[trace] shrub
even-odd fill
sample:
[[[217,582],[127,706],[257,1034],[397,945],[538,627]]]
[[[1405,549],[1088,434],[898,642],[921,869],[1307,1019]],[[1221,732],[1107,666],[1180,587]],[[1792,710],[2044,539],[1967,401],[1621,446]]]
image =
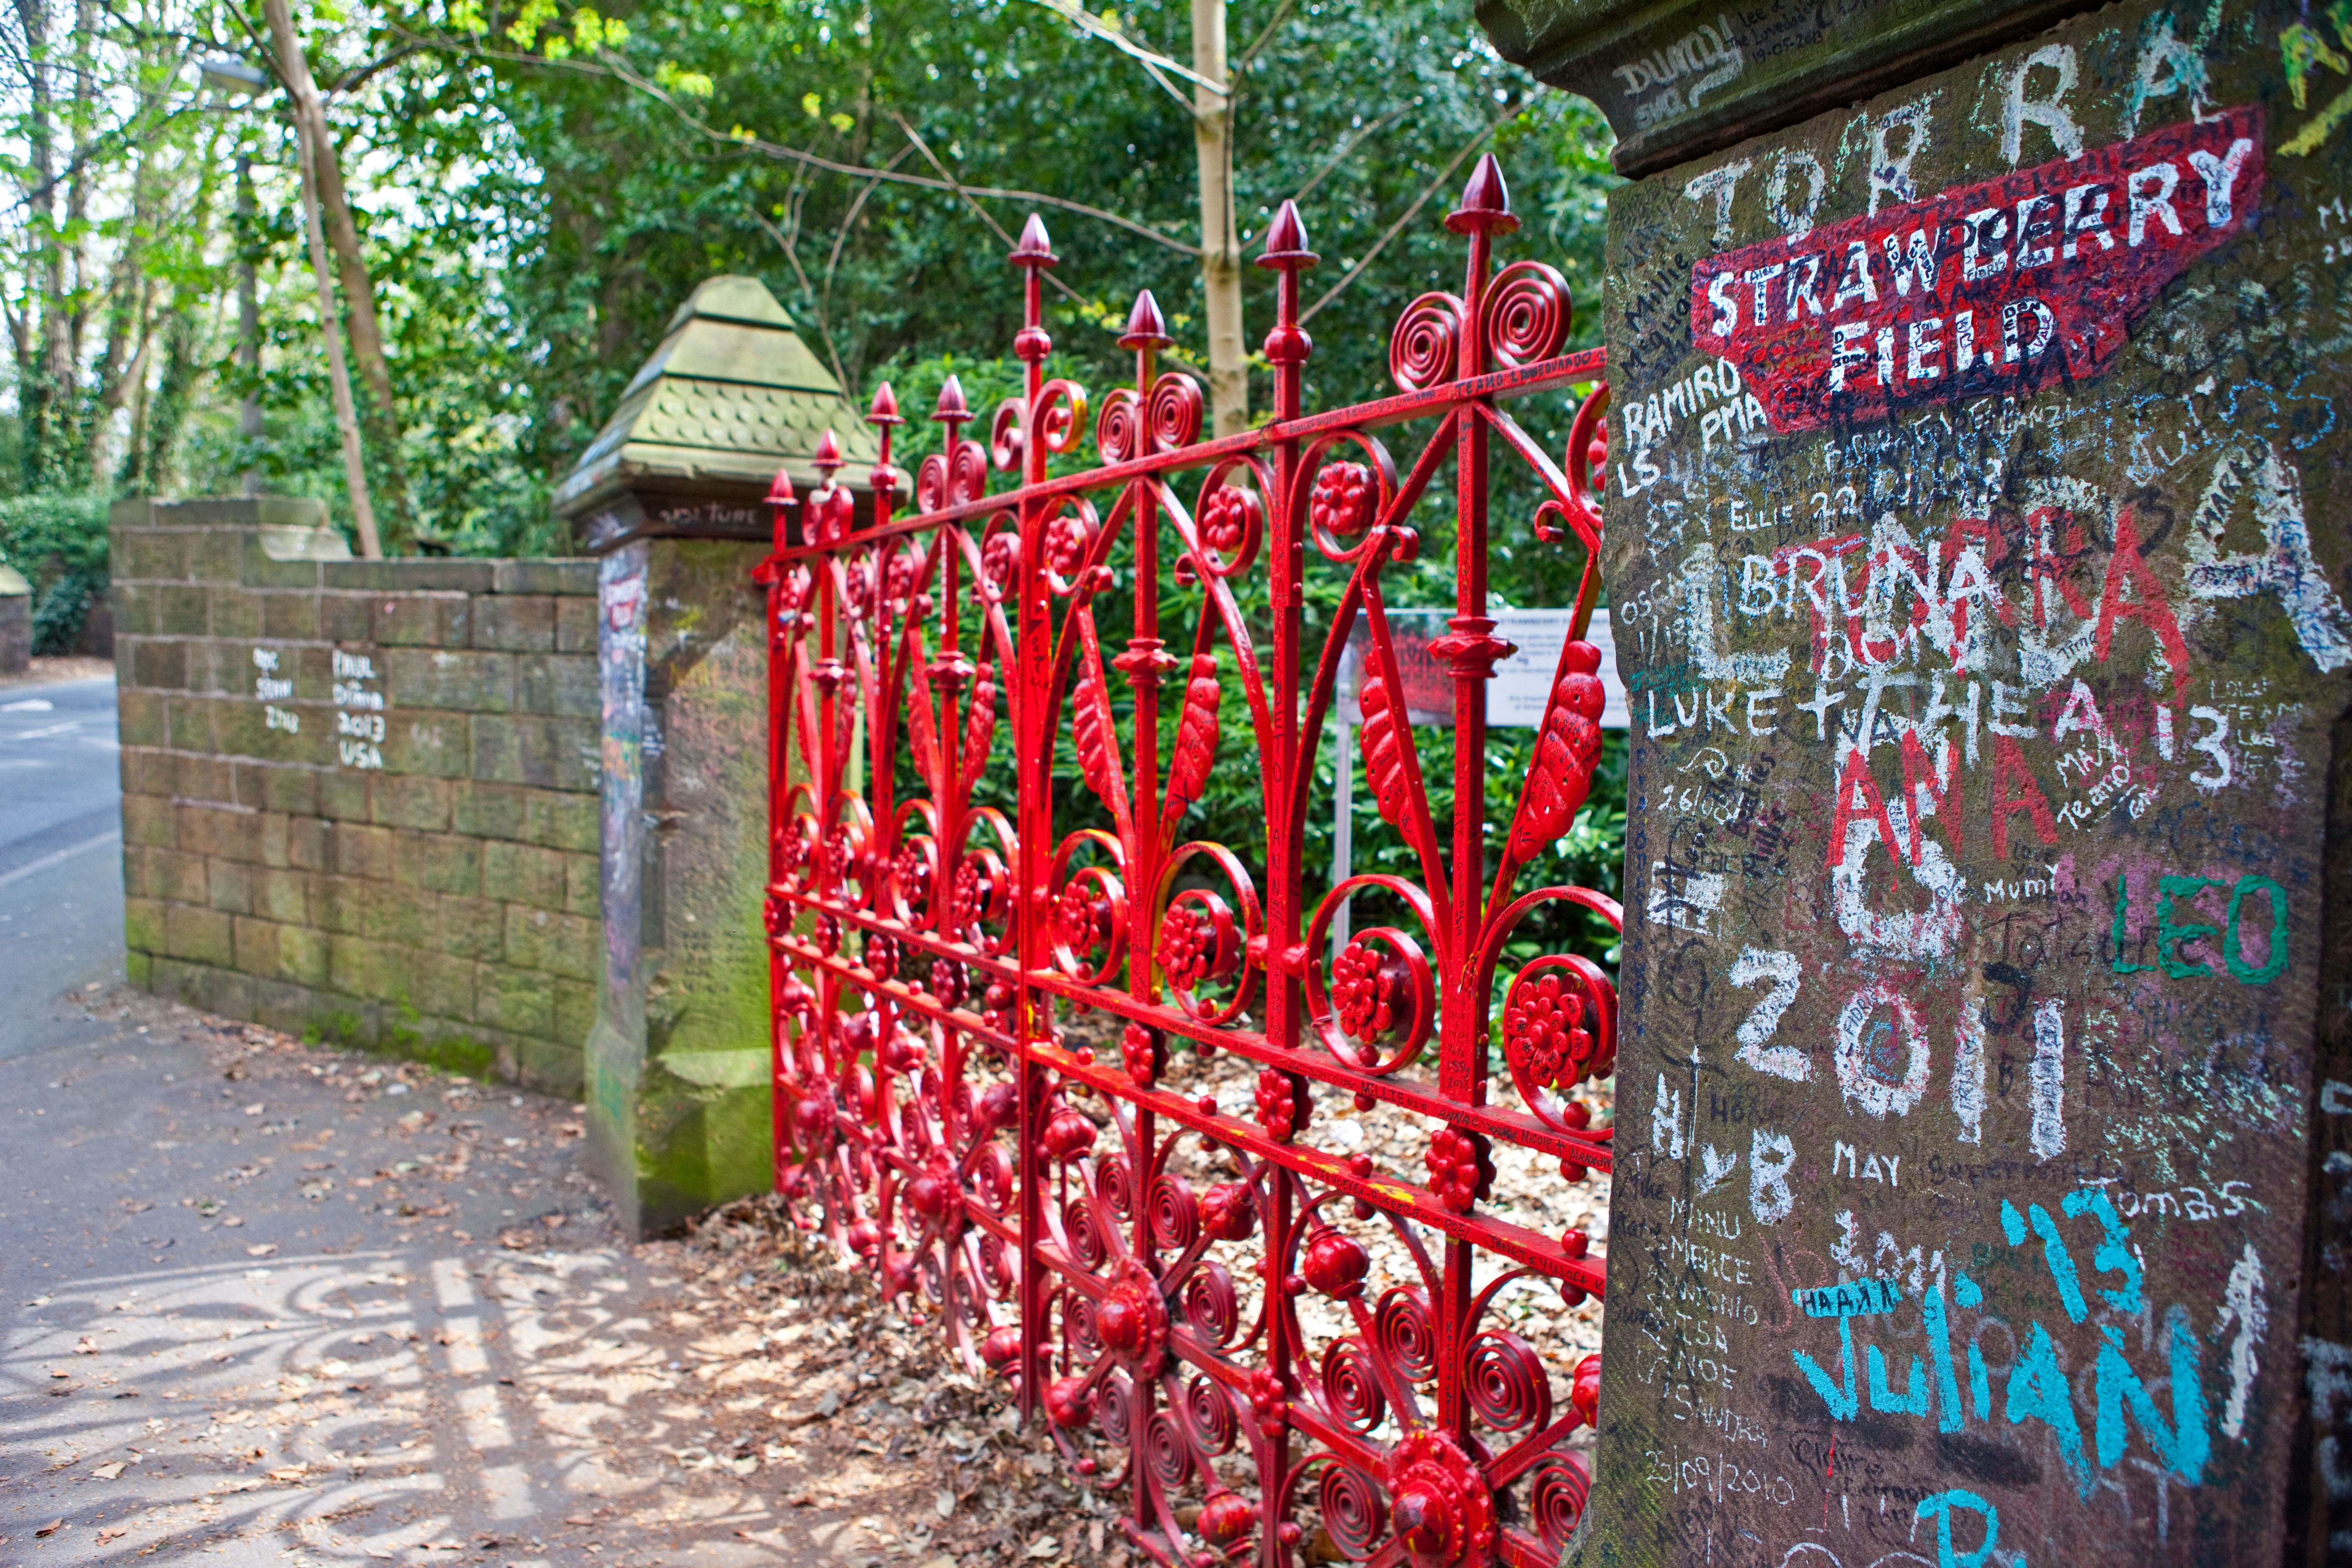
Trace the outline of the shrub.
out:
[[[0,560],[20,571],[34,586],[33,651],[40,656],[71,653],[80,635],[92,601],[107,593],[110,582],[107,499],[100,494],[41,493],[0,500]]]

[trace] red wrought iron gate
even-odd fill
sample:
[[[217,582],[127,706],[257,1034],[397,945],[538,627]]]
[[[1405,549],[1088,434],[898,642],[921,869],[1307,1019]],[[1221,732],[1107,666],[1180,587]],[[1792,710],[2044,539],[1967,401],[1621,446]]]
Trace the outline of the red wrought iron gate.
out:
[[[1495,267],[1494,244],[1517,227],[1491,156],[1445,222],[1468,246],[1464,290],[1415,300],[1391,335],[1392,397],[1318,415],[1302,413],[1298,275],[1315,262],[1296,207],[1285,203],[1257,262],[1278,275],[1272,422],[1203,442],[1198,384],[1154,364],[1170,338],[1148,292],[1120,338],[1137,370],[1091,419],[1096,462],[1072,472],[1090,427],[1086,390],[1046,375],[1039,274],[1056,260],[1034,216],[1011,258],[1026,284],[1025,394],[997,409],[984,447],[951,380],[904,516],[888,387],[872,404],[883,442],[869,522],[834,478],[798,501],[779,477],[776,552],[761,569],[772,605],[773,1049],[779,1189],[970,1363],[1009,1375],[1079,1478],[1129,1494],[1133,1540],[1161,1562],[1291,1563],[1315,1527],[1345,1556],[1378,1563],[1550,1564],[1581,1510],[1590,1476],[1574,1435],[1591,1421],[1599,1358],[1564,1364],[1518,1330],[1538,1287],[1566,1310],[1601,1292],[1605,1269],[1580,1229],[1540,1225],[1549,1203],[1610,1163],[1610,1134],[1569,1091],[1611,1070],[1617,1004],[1605,969],[1572,952],[1505,958],[1529,912],[1563,900],[1620,923],[1612,900],[1537,876],[1582,803],[1601,746],[1597,653],[1580,638],[1595,596],[1606,396],[1599,352],[1562,354],[1570,310],[1564,279],[1539,261]],[[1489,834],[1485,687],[1506,645],[1487,613],[1489,465],[1517,459],[1538,480],[1537,539],[1585,555],[1577,610],[1514,816]],[[1375,805],[1419,875],[1356,875],[1307,906],[1307,812],[1345,643],[1362,623],[1361,752]],[[1451,691],[1451,733],[1412,717],[1383,597],[1382,574],[1420,548],[1408,518],[1449,468],[1458,592],[1449,633],[1430,646]],[[1262,845],[1186,840],[1182,828],[1216,766],[1254,768],[1264,805]],[[1503,410],[1504,400],[1588,385],[1559,466]],[[1402,470],[1374,432],[1433,419],[1437,426]],[[1305,631],[1308,571],[1339,584],[1332,625]],[[1371,915],[1328,957],[1335,911],[1355,900]],[[1131,618],[1124,646],[1107,648],[1097,608]]]

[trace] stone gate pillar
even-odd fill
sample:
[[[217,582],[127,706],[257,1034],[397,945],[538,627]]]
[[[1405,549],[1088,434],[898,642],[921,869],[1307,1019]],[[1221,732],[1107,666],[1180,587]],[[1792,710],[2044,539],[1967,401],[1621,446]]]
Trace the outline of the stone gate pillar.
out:
[[[757,279],[721,276],[697,288],[556,497],[557,508],[601,559],[598,656],[602,716],[604,977],[586,1058],[591,1152],[628,1229],[646,1236],[772,1182],[768,948],[764,930],[769,767],[764,594],[751,574],[772,547],[771,510],[762,500],[781,467],[805,490],[820,479],[814,460],[830,428],[858,477],[877,457],[869,428]]]
[[[2352,694],[2352,7],[2272,4],[2040,7],[1759,4],[1741,11],[1486,0],[1480,9],[1506,51],[1601,103],[1623,137],[1609,247],[1608,584],[1634,724],[1601,1454],[1581,1561],[1750,1564],[2265,1563],[2325,1556],[2351,1521],[2352,1324],[2343,1240],[2352,1204],[2345,854],[2347,694]]]

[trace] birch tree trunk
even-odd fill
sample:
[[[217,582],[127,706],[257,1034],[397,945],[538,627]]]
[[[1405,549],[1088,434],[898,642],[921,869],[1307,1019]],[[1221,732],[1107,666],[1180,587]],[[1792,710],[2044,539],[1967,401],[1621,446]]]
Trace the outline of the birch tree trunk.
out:
[[[320,213],[318,170],[333,154],[325,136],[322,108],[292,25],[287,0],[265,0],[265,11],[278,54],[279,68],[294,105],[306,238],[317,289],[322,340],[329,363],[331,390],[362,556],[374,559],[383,554],[369,492],[363,453]],[[329,148],[325,158],[320,155],[322,142]]]
[[[28,99],[27,129],[31,186],[25,244],[28,297],[19,346],[20,410],[23,425],[23,480],[30,491],[53,488],[64,481],[62,454],[70,442],[64,401],[72,384],[72,367],[66,316],[63,250],[57,240],[55,189],[56,163],[55,81],[49,57],[48,0],[15,0],[25,46]]]
[[[366,417],[369,435],[377,451],[393,545],[404,546],[411,531],[404,465],[400,457],[398,426],[371,276],[365,264],[341,178],[338,153],[325,117],[323,103],[292,22],[289,0],[265,0],[264,8],[278,57],[278,68],[292,103],[296,127],[312,173],[313,221],[323,226],[322,243],[331,243],[345,303],[345,325],[368,396]]]
[[[1248,426],[1247,354],[1244,336],[1241,265],[1232,192],[1230,100],[1227,92],[1226,0],[1191,0],[1193,70],[1215,87],[1195,83],[1193,102],[1210,370],[1209,388],[1213,434],[1223,437]]]

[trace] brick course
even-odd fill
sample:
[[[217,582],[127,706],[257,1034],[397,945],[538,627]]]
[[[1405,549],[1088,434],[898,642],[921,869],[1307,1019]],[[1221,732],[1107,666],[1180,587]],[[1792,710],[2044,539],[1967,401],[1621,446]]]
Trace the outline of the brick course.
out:
[[[268,498],[254,501],[119,502],[112,516],[129,958],[133,981],[214,1011],[368,1047],[425,1057],[576,1096],[600,962],[595,563],[583,560],[367,562],[327,559],[315,503]]]

